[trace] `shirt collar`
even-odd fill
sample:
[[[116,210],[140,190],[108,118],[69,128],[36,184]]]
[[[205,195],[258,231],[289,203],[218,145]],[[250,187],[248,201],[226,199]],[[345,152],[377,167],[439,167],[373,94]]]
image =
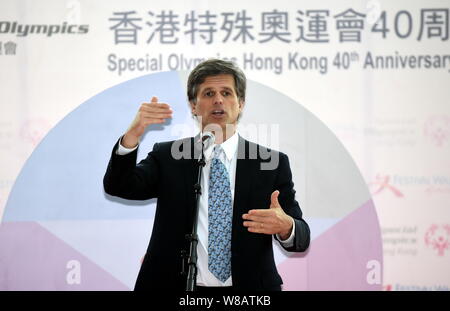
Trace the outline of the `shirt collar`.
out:
[[[220,145],[221,146],[228,161],[231,161],[236,153],[238,148],[239,134],[238,136],[237,130],[233,135]],[[212,153],[214,148],[217,144],[210,145],[204,152],[205,157],[208,161],[212,157]]]

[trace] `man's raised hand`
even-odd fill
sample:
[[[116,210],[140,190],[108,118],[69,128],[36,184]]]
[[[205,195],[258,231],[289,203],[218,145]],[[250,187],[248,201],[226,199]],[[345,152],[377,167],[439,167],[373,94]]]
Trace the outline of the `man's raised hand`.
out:
[[[139,142],[140,138],[144,133],[147,127],[153,124],[159,124],[164,123],[167,118],[171,118],[173,112],[171,108],[168,104],[164,103],[159,103],[157,97],[153,96],[150,103],[143,103],[140,107],[137,113],[135,118],[125,134],[122,139],[122,145],[127,148],[134,148]]]

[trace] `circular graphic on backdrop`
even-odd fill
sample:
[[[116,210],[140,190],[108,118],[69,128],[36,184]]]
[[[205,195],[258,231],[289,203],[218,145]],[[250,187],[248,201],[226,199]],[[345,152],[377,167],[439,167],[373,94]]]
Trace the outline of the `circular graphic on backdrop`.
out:
[[[153,95],[172,106],[174,113],[170,121],[147,132],[140,145],[138,159],[145,157],[155,143],[195,135],[196,129],[187,104],[185,92],[187,73],[171,71],[148,75],[125,82],[110,88],[91,98],[69,114],[50,131],[33,152],[16,180],[8,200],[0,229],[0,290],[129,290],[133,288],[152,230],[155,201],[131,201],[112,197],[104,193],[102,181],[113,146],[133,119],[140,104],[149,101]],[[366,184],[349,154],[331,131],[318,119],[290,98],[266,86],[248,80],[247,100],[238,130],[243,137],[284,152],[289,156],[298,201],[311,230],[311,244],[307,253],[287,253],[274,241],[275,259],[284,283],[283,290],[380,290],[382,282],[382,243],[377,215]]]

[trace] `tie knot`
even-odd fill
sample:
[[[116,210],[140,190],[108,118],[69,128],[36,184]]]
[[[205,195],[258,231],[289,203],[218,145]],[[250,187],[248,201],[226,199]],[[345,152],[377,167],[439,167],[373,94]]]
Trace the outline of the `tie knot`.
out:
[[[213,153],[213,158],[221,159],[220,158],[221,154],[223,151],[222,147],[220,145],[216,145],[214,148]]]

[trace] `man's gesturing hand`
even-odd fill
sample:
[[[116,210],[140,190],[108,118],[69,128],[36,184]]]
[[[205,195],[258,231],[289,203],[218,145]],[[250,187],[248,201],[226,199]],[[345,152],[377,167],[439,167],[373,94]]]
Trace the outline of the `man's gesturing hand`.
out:
[[[158,98],[153,96],[150,103],[143,103],[140,107],[136,116],[129,128],[123,137],[121,142],[124,147],[129,148],[134,148],[139,142],[140,137],[144,134],[145,130],[149,125],[153,124],[157,124],[164,123],[166,118],[172,118],[172,110],[168,104],[164,103],[158,103]]]
[[[275,190],[271,195],[271,203],[269,209],[258,209],[250,210],[247,214],[243,214],[244,226],[247,227],[249,232],[268,234],[278,234],[282,240],[286,240],[290,236],[293,226],[293,219],[283,211],[278,201],[279,190]]]

